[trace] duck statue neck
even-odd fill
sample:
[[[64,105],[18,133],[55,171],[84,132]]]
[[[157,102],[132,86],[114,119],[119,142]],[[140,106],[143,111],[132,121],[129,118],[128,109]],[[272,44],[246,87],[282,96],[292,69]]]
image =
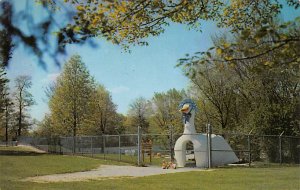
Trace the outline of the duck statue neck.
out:
[[[179,106],[180,110],[179,110],[182,114],[183,121],[184,127],[184,133],[182,134],[195,134],[196,132],[194,124],[195,114],[197,110],[197,107],[195,103],[190,99],[185,99],[185,100],[181,102]]]
[[[192,110],[188,113],[183,113],[183,118],[184,130],[183,134],[195,134],[196,132],[194,124],[195,114],[195,110]]]

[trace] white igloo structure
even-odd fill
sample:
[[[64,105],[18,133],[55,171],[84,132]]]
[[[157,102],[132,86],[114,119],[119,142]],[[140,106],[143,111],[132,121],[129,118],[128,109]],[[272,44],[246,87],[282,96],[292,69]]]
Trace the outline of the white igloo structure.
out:
[[[196,134],[194,123],[195,114],[197,109],[196,105],[191,99],[187,99],[180,103],[180,111],[183,113],[184,129],[183,135],[176,141],[174,149],[176,162],[178,167],[184,167],[186,163],[186,146],[188,142],[192,142],[193,146],[195,159],[197,167],[208,167],[208,146],[207,144],[208,140],[207,134]],[[225,140],[222,136],[211,134],[211,149],[216,151],[211,151],[211,166],[219,166],[227,164],[234,163],[239,161],[237,157],[230,146]]]

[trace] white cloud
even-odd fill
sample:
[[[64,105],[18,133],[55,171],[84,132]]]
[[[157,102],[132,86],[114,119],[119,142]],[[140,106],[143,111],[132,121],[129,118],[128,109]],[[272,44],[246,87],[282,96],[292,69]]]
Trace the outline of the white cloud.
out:
[[[129,91],[130,89],[128,87],[124,86],[116,86],[118,87],[114,87],[110,89],[108,89],[111,93],[116,94],[124,93]]]
[[[45,78],[41,81],[44,83],[52,83],[56,81],[58,76],[59,76],[59,73],[52,73],[50,74],[49,74],[45,77],[47,78]]]

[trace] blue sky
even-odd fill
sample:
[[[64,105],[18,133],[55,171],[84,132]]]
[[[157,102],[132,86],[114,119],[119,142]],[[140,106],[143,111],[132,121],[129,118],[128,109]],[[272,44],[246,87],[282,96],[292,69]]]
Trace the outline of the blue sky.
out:
[[[166,91],[172,88],[183,89],[187,87],[188,83],[188,79],[184,76],[179,68],[175,68],[178,59],[184,57],[186,53],[193,53],[199,51],[204,51],[212,45],[210,36],[216,34],[218,30],[214,23],[204,22],[202,26],[202,33],[194,30],[188,30],[186,26],[177,24],[171,24],[161,36],[148,39],[150,46],[140,47],[131,47],[132,53],[126,53],[118,46],[105,41],[104,39],[97,39],[98,48],[93,48],[88,45],[78,46],[80,45],[69,45],[67,48],[67,54],[62,60],[62,64],[69,59],[72,54],[79,54],[89,70],[91,75],[95,77],[96,81],[104,85],[111,93],[113,100],[118,106],[118,112],[125,114],[127,112],[129,104],[135,99],[141,96],[149,99],[153,96],[154,92],[159,92]],[[50,59],[46,59],[48,70],[46,71],[38,65],[37,59],[27,51],[24,47],[20,46],[15,51],[8,71],[8,75],[11,80],[19,75],[31,75],[33,84],[31,90],[37,104],[33,106],[30,111],[32,117],[41,121],[45,113],[49,112],[45,95],[45,88],[54,81],[61,71]],[[39,8],[34,8],[35,15],[43,14]],[[24,4],[20,3],[17,8],[21,9]],[[289,18],[292,12],[287,12]]]

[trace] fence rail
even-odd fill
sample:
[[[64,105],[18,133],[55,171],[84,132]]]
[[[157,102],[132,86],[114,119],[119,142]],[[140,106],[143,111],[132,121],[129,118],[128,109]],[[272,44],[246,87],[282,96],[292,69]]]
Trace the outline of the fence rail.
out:
[[[182,134],[140,134],[135,134],[106,135],[98,136],[86,136],[46,138],[28,137],[24,137],[20,139],[19,143],[24,144],[28,144],[50,153],[63,154],[77,154],[96,158],[100,158],[125,162],[136,164],[160,164],[163,160],[167,161],[171,161],[174,155],[174,145],[176,141]],[[242,134],[228,134],[221,134],[233,149],[240,161],[240,163],[246,163],[250,164],[256,161],[268,163],[291,163],[300,164],[300,137],[279,135],[264,135]],[[193,149],[192,144],[187,143],[187,163],[193,163]],[[151,151],[143,151],[141,150],[143,146],[139,145],[144,142],[151,142]],[[211,149],[212,152],[216,151],[227,152],[224,150],[217,150]],[[149,152],[152,154],[150,158]]]

